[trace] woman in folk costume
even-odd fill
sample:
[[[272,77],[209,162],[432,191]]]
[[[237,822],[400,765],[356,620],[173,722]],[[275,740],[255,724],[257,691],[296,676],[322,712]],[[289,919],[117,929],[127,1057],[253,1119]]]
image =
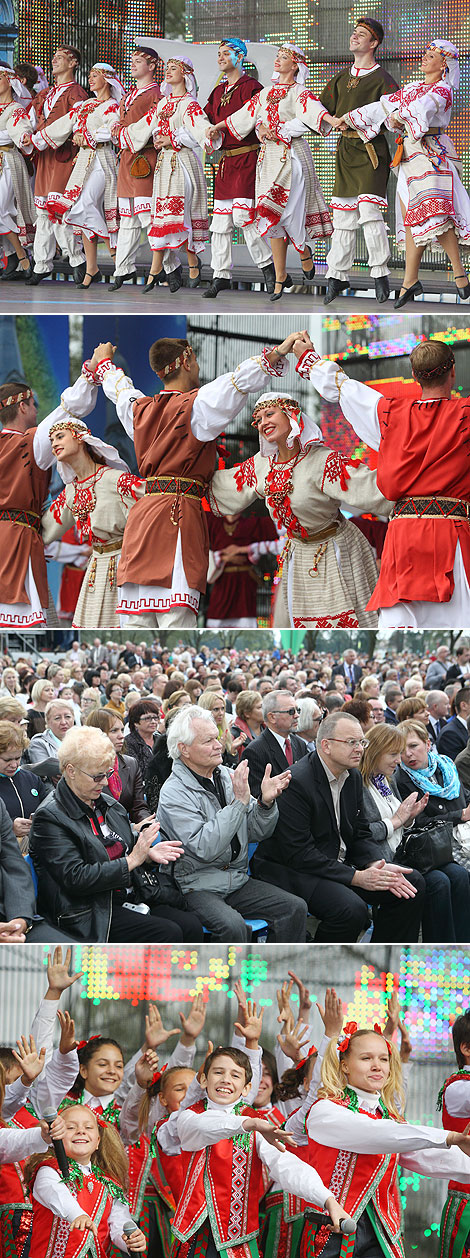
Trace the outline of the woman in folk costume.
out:
[[[428,46],[420,62],[424,77],[374,103],[344,115],[341,123],[354,127],[366,143],[376,135],[385,121],[388,127],[398,132],[396,153],[392,165],[398,166],[397,203],[397,240],[406,250],[405,275],[395,307],[399,309],[423,290],[418,275],[422,254],[429,243],[444,250],[452,266],[458,295],[464,299],[470,297],[470,284],[460,256],[460,246],[470,247],[470,199],[460,179],[461,166],[453,144],[446,132],[450,122],[453,100],[459,85],[459,50],[447,40],[436,39]]]
[[[31,151],[29,137],[31,126],[24,106],[24,91],[22,83],[17,79],[12,68],[4,62],[0,62],[0,234],[2,238],[2,249],[8,260],[0,278],[8,279],[20,268],[23,279],[32,274],[32,266],[25,247],[33,242],[36,213],[27,169],[23,154]]]
[[[93,98],[77,103],[69,113],[48,128],[49,136],[60,144],[69,134],[80,149],[64,192],[54,197],[53,216],[82,235],[87,267],[85,278],[79,287],[86,288],[103,278],[97,264],[97,238],[106,239],[112,257],[115,256],[118,226],[117,187],[117,166],[115,152],[111,138],[111,128],[119,119],[119,106],[124,90],[113,67],[106,63],[95,63],[89,74],[89,84]]]
[[[383,1036],[380,1026],[362,1030],[352,1021],[345,1026],[338,1040],[332,1039],[326,1051],[322,1068],[322,1087],[307,1116],[308,1158],[310,1165],[320,1170],[326,1185],[334,1183],[334,1191],[344,1208],[357,1222],[356,1237],[332,1237],[328,1226],[306,1223],[300,1251],[301,1258],[343,1258],[350,1255],[356,1258],[404,1258],[398,1165],[417,1174],[446,1180],[452,1175],[470,1183],[470,1138],[463,1133],[407,1123],[403,1118],[404,1096],[398,1050]]]
[[[377,570],[371,547],[357,528],[343,517],[339,509],[341,502],[356,509],[388,514],[390,505],[377,490],[375,473],[363,465],[348,460],[325,445],[320,428],[303,412],[299,403],[287,393],[264,393],[256,403],[253,422],[259,429],[260,449],[258,454],[232,469],[216,472],[212,479],[209,500],[214,514],[225,514],[248,507],[259,498],[264,498],[271,518],[286,529],[287,542],[280,560],[280,581],[273,620],[277,627],[318,628],[368,627],[377,624],[375,613],[366,613],[365,608],[377,581]]]
[[[163,258],[165,250],[176,250],[184,244],[188,256],[189,272],[189,287],[196,288],[200,281],[201,266],[199,257],[208,239],[207,189],[202,164],[194,149],[204,144],[210,123],[196,99],[196,84],[192,62],[186,56],[184,61],[172,58],[167,61],[165,80],[162,85],[162,99],[138,122],[120,130],[120,145],[136,153],[153,134],[154,145],[159,151],[155,168],[151,212],[151,224],[148,236],[152,252],[152,265],[144,292],[149,292],[164,279]]]
[[[293,284],[286,272],[287,246],[289,239],[301,256],[303,274],[306,281],[312,280],[315,273],[312,251],[307,241],[332,235],[332,222],[317,178],[308,142],[302,138],[308,128],[299,115],[299,98],[304,92],[308,70],[304,52],[294,44],[287,42],[279,49],[274,65],[273,86],[262,90],[241,108],[211,129],[210,138],[215,137],[224,127],[237,139],[247,136],[254,128],[261,142],[257,165],[255,200],[256,207],[255,224],[261,236],[269,235],[276,271],[276,282],[271,301],[279,300],[285,287]],[[330,123],[330,116],[318,100],[308,93],[311,98],[310,124],[320,131],[323,122]]]
[[[60,1254],[62,1258],[78,1258],[87,1253],[94,1253],[99,1258],[107,1258],[112,1243],[122,1252],[143,1252],[146,1247],[144,1235],[131,1218],[124,1189],[127,1177],[127,1158],[118,1133],[104,1120],[95,1116],[88,1107],[77,1104],[67,1107],[61,1116],[64,1126],[63,1147],[69,1161],[67,1181],[63,1177],[55,1156],[35,1155],[25,1168],[25,1177],[30,1186],[33,1200],[33,1222],[31,1252],[38,1258],[44,1258],[51,1253]]]
[[[75,611],[74,627],[108,627],[114,625],[117,602],[116,572],[122,544],[123,535],[130,507],[144,492],[144,483],[131,473],[115,448],[93,435],[82,421],[71,417],[52,426],[49,432],[53,454],[65,487],[43,515],[42,524],[43,539],[46,544],[60,537],[75,523],[81,541],[87,541],[92,550]]]

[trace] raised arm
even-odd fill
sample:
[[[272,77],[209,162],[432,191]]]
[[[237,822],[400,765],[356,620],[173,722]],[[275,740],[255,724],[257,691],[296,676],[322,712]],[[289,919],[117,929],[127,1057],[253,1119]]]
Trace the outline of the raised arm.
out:
[[[60,403],[38,426],[34,434],[33,449],[35,461],[40,468],[46,469],[52,466],[54,461],[49,434],[51,427],[58,423],[72,419],[83,419],[95,408],[98,391],[98,385],[88,362],[84,362],[80,375],[73,385],[65,389],[61,396]]]
[[[349,378],[338,363],[321,357],[316,351],[306,332],[295,342],[294,353],[297,359],[296,371],[302,377],[310,380],[316,391],[326,400],[340,405],[343,415],[359,437],[373,449],[378,450],[380,442],[380,430],[378,418],[378,407],[381,395],[373,389],[359,382]]]
[[[191,420],[191,428],[194,436],[201,441],[211,440],[219,436],[238,415],[245,404],[247,397],[252,393],[272,387],[271,379],[278,379],[287,373],[289,366],[286,354],[290,352],[294,339],[292,334],[280,345],[273,349],[265,348],[260,355],[249,358],[236,367],[233,372],[228,372],[200,388],[193,406]]]

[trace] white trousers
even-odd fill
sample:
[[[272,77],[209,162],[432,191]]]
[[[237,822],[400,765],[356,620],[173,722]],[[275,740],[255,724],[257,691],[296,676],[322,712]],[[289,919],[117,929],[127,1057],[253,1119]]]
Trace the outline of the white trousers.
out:
[[[197,622],[195,612],[186,607],[175,607],[168,612],[162,613],[149,612],[136,615],[120,615],[120,627],[147,628],[189,628],[193,629]]]
[[[85,260],[81,237],[75,235],[72,228],[61,223],[52,224],[45,210],[40,208],[37,211],[37,219],[34,243],[34,268],[37,273],[45,274],[52,271],[56,248],[56,243],[58,243],[63,255],[67,257],[72,267],[79,267]]]
[[[114,275],[118,276],[130,274],[134,270],[137,254],[140,246],[142,230],[147,231],[150,225],[150,212],[144,212],[121,218],[118,232]],[[165,271],[169,273],[177,268],[180,264],[180,260],[176,251],[165,250],[163,257]]]
[[[333,210],[333,233],[330,249],[327,256],[327,276],[342,281],[346,281],[354,261],[356,244],[356,231],[362,227],[368,254],[368,266],[373,279],[389,274],[387,263],[390,254],[387,230],[380,207],[367,201],[359,201],[357,208]]]
[[[214,274],[214,278],[230,279],[232,264],[232,248],[233,230],[238,228],[243,231],[245,242],[251,258],[257,267],[261,268],[272,262],[272,254],[267,239],[261,236],[253,223],[246,222],[247,216],[247,207],[241,203],[240,207],[229,202],[217,202],[218,207],[226,206],[226,213],[220,215],[220,226],[217,220],[217,214],[213,217],[211,228],[211,264]]]

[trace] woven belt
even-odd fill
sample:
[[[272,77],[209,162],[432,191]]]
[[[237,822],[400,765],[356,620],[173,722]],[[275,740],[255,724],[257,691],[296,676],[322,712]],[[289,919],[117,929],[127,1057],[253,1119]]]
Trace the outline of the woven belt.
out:
[[[15,148],[14,144],[8,144],[6,145],[0,145],[0,152],[6,152],[11,151]]]
[[[118,551],[122,549],[122,539],[117,541],[104,544],[93,542],[93,554],[97,554],[99,555]]]
[[[336,533],[340,525],[341,521],[337,520],[325,529],[310,535],[306,538],[299,535],[293,535],[292,539],[306,545],[313,544],[327,539]]]
[[[404,148],[404,144],[406,136],[405,133],[400,133],[396,138],[396,150],[392,161],[390,165],[391,169],[398,167],[401,163],[403,159]],[[443,128],[435,128],[431,128],[420,138],[424,140],[428,136],[435,136],[440,134]]]
[[[376,151],[372,143],[368,142],[364,144],[364,146],[370,161],[374,170],[378,168],[379,163]],[[351,129],[348,128],[340,134],[347,138],[361,138],[357,130]]]
[[[225,149],[221,150],[220,154],[221,158],[230,157],[245,154],[252,151],[257,151],[259,148],[259,144],[254,144],[243,146],[233,149]]]
[[[401,499],[396,502],[390,517],[392,519],[408,518],[459,519],[470,520],[470,503],[459,499],[443,497],[425,497],[417,496]]]
[[[146,494],[153,494],[165,496],[175,496],[180,497],[185,496],[202,500],[205,494],[206,490],[205,486],[200,482],[196,480],[186,478],[170,477],[150,477],[146,479]]]
[[[39,535],[41,527],[41,521],[39,515],[35,513],[27,511],[14,509],[0,509],[0,521],[7,521],[14,524],[19,524],[36,531]]]

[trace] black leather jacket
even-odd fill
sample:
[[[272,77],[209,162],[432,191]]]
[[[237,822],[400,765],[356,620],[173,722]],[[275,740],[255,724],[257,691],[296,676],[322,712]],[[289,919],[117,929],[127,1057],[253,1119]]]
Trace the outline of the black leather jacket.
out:
[[[94,834],[90,820],[90,811],[61,778],[54,792],[39,806],[34,815],[30,835],[30,850],[38,880],[37,912],[58,928],[80,941],[105,942],[109,933],[112,910],[112,891],[124,891],[133,884],[133,875],[129,872],[126,857],[111,861],[100,837]],[[128,851],[132,850],[135,842],[125,809],[108,795],[102,794],[96,804],[110,830],[119,836]]]

